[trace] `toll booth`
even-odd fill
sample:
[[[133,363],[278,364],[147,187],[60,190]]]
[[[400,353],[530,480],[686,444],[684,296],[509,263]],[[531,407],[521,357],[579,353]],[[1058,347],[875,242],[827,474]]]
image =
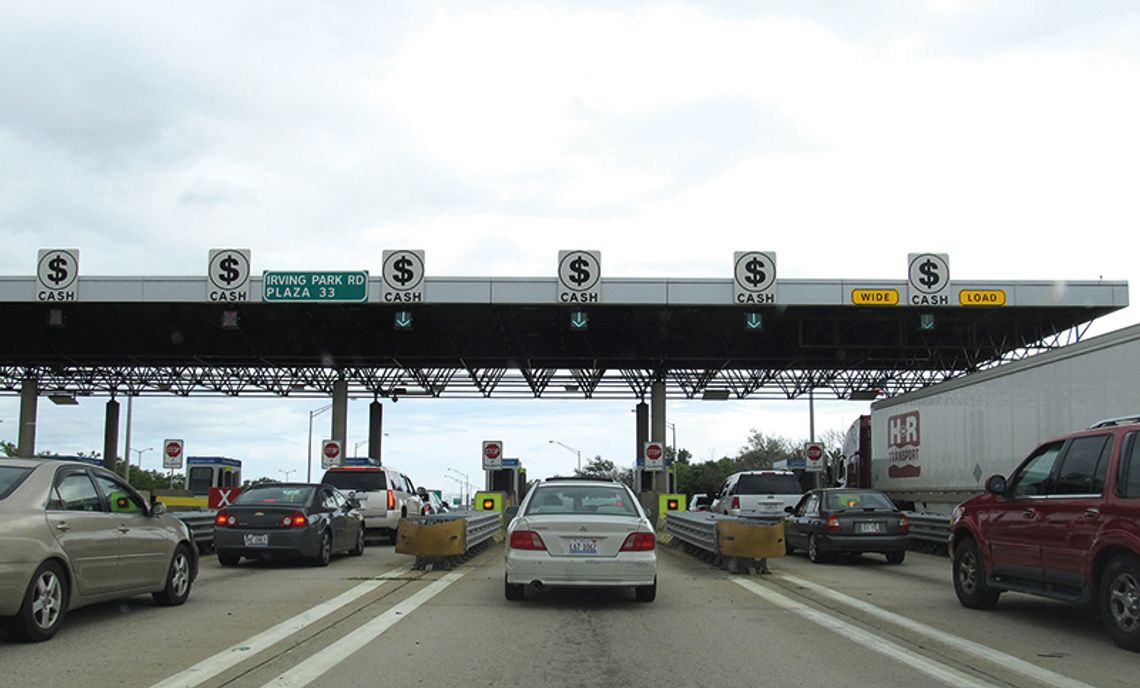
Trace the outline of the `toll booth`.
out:
[[[501,462],[502,467],[498,469],[489,469],[485,471],[486,475],[485,487],[488,492],[498,492],[505,493],[509,505],[516,505],[520,503],[525,494],[527,486],[526,475],[526,469],[521,466],[521,461],[517,458],[503,458]]]
[[[208,496],[211,487],[242,487],[241,470],[242,462],[237,459],[222,457],[186,457],[186,489],[195,497],[204,498]]]

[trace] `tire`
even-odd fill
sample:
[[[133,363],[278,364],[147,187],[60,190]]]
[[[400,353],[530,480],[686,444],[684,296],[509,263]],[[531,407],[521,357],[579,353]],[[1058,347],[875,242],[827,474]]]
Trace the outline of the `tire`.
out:
[[[816,537],[814,534],[809,536],[808,547],[808,557],[811,562],[815,564],[827,563],[828,557],[819,548],[818,542]]]
[[[69,585],[62,568],[57,562],[47,561],[39,567],[32,578],[25,593],[23,602],[17,614],[9,620],[11,632],[16,638],[28,642],[42,642],[50,639],[57,633],[65,618],[69,599]]]
[[[351,556],[361,556],[364,554],[365,544],[365,529],[362,523],[360,528],[354,548],[348,551]]]
[[[322,532],[320,546],[317,554],[312,562],[316,566],[324,567],[329,565],[331,561],[332,551],[332,540],[329,531]]]
[[[504,576],[504,592],[506,600],[515,601],[524,600],[525,596],[524,588],[523,584],[512,584],[507,581],[506,576]]]
[[[893,565],[902,564],[906,556],[906,551],[896,551],[894,552],[887,552],[885,556],[887,563]]]
[[[965,538],[958,543],[954,550],[953,563],[953,583],[955,592],[960,602],[964,607],[972,609],[992,609],[998,601],[1001,591],[990,588],[985,581],[985,574],[976,542],[971,538]]]
[[[790,544],[785,535],[785,555],[789,556],[793,555],[796,549]]]
[[[1114,642],[1122,648],[1132,651],[1140,651],[1140,559],[1128,554],[1113,558],[1104,569],[1097,592],[1097,605],[1103,625]]]
[[[192,584],[192,570],[193,564],[189,549],[185,545],[181,544],[176,548],[169,567],[165,585],[163,590],[152,595],[155,602],[161,606],[178,606],[183,604],[189,596]]]
[[[217,558],[220,565],[224,567],[233,567],[238,565],[241,559],[240,555],[225,552],[221,550],[217,550]]]
[[[398,537],[399,531],[398,527],[391,529],[390,542],[391,545],[396,545],[398,542]]]
[[[655,576],[654,582],[650,585],[646,586],[639,586],[635,588],[635,595],[638,602],[653,602],[655,599],[657,591],[657,580]]]

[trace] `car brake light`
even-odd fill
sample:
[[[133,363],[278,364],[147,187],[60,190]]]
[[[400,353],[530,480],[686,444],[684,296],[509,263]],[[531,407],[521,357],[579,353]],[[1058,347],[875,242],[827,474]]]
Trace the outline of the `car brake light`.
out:
[[[909,520],[908,516],[904,513],[899,513],[899,529],[901,533],[909,533]]]
[[[537,532],[531,531],[515,531],[511,533],[510,547],[514,549],[526,550],[545,551],[547,549],[543,540]]]
[[[290,518],[292,527],[307,527],[309,523],[307,517],[301,512],[295,512]]]
[[[731,509],[740,509],[740,500],[739,496],[733,496],[731,503]]]
[[[651,533],[638,532],[636,533],[631,533],[626,539],[621,548],[621,551],[650,551],[654,550],[656,541],[655,534]]]
[[[216,516],[215,521],[215,525],[221,527],[236,527],[238,524],[238,520],[235,516],[224,511],[219,511]]]
[[[827,529],[830,531],[839,531],[841,528],[839,520],[837,514],[829,514],[827,521]]]
[[[396,502],[394,492],[390,487],[387,491],[387,509],[390,511],[396,509]]]

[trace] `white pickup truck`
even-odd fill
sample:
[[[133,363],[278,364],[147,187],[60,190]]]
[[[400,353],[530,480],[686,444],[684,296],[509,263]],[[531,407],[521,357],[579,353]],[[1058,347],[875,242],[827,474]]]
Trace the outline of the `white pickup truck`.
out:
[[[757,470],[736,473],[729,475],[709,510],[716,513],[748,517],[762,517],[783,518],[785,507],[794,506],[798,503],[804,491],[795,474],[789,471]]]

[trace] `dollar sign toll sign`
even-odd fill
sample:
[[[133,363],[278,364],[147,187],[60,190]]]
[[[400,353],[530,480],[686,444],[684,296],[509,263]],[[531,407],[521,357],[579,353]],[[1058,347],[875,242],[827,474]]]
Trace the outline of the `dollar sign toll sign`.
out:
[[[754,287],[757,287],[765,282],[767,278],[764,270],[766,265],[758,258],[752,258],[745,266],[745,270],[747,274],[744,280]]]
[[[591,279],[591,274],[589,270],[590,262],[583,257],[580,256],[572,260],[569,267],[572,273],[569,277],[570,281],[580,287]]]
[[[69,264],[67,259],[62,256],[56,256],[48,262],[48,268],[50,272],[47,276],[48,280],[57,286],[64,282],[67,278],[69,274],[67,268]]]
[[[240,277],[240,273],[237,267],[239,262],[234,256],[230,255],[223,258],[219,265],[220,271],[218,278],[227,286],[231,285]]]
[[[79,254],[77,249],[42,249],[38,252],[37,265],[37,278],[40,293],[46,294],[50,292],[51,296],[42,297],[41,300],[69,300],[74,298],[73,293],[70,291],[77,280],[79,267]],[[60,299],[62,292],[67,292],[71,298]]]
[[[909,254],[909,279],[912,289],[924,295],[932,296],[938,295],[947,288],[950,277],[948,259],[944,254],[924,253],[924,254]]]
[[[938,267],[933,261],[928,259],[919,266],[919,271],[922,276],[918,279],[919,283],[928,288],[932,288],[938,284],[941,279],[938,273]]]
[[[411,269],[413,262],[406,256],[402,256],[395,261],[393,265],[393,269],[392,280],[401,286],[406,286],[414,278],[415,274]]]

